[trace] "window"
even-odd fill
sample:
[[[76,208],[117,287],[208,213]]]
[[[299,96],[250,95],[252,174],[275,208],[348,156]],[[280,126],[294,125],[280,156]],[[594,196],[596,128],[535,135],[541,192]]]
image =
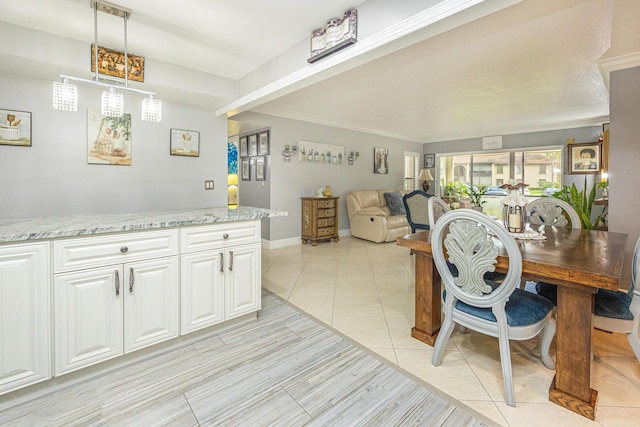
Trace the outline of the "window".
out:
[[[500,164],[499,164],[497,165],[496,166],[496,174],[503,174],[504,172],[504,165]]]
[[[545,175],[547,172],[547,164],[540,164],[539,167],[538,173],[542,175]]]
[[[416,152],[404,152],[404,178],[403,189],[411,191],[419,188],[418,178],[420,170],[419,159],[420,154]]]

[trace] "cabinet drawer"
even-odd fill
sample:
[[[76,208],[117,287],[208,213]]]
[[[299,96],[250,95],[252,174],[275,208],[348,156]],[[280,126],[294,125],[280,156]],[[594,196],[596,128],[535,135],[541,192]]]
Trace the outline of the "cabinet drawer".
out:
[[[54,241],[54,272],[68,271],[92,267],[174,255],[178,254],[178,230],[165,230],[158,231],[131,233],[122,233],[108,236],[90,237],[82,237],[74,239]]]
[[[317,232],[317,236],[320,237],[333,236],[335,233],[335,227],[330,227],[326,228],[318,228]]]
[[[329,199],[331,200],[318,200],[318,201],[317,205],[318,209],[330,208],[334,208],[335,206],[335,200],[333,199]]]
[[[318,210],[318,218],[330,218],[335,217],[335,210],[334,208],[332,209],[326,209]]]
[[[332,218],[328,218],[318,219],[317,224],[318,227],[329,227],[335,225],[335,219],[333,216]]]
[[[259,243],[261,240],[260,221],[237,222],[185,228],[181,229],[181,253],[213,249],[225,246],[252,243]]]

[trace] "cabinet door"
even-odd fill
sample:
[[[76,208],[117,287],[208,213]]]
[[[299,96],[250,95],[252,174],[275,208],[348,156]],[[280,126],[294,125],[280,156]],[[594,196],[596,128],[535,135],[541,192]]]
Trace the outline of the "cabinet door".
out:
[[[225,252],[225,286],[226,318],[229,319],[245,314],[259,310],[261,307],[261,273],[260,269],[261,257],[261,248],[260,244],[253,244],[229,249]]]
[[[178,336],[179,284],[177,257],[170,257],[156,260],[125,264],[124,301],[124,317],[125,321],[124,338],[124,351],[128,352],[149,346]]]
[[[183,255],[181,267],[181,334],[187,333],[222,322],[224,318],[223,279],[224,259],[222,250],[218,251],[208,251],[200,253]]]
[[[123,354],[123,302],[125,289],[121,265],[55,275],[54,301],[55,337],[55,374],[58,375],[76,370]]]
[[[39,243],[36,244],[0,246],[0,394],[48,379],[50,375],[50,302],[49,243]]]

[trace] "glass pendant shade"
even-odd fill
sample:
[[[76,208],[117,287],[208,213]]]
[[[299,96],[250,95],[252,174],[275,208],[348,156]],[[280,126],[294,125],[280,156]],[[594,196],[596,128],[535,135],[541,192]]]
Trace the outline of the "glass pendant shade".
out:
[[[77,86],[68,83],[67,78],[62,82],[53,82],[53,90],[52,105],[54,109],[65,111],[77,111],[77,103],[78,99],[77,90]]]
[[[122,116],[124,112],[123,103],[123,94],[115,92],[115,90],[112,86],[108,91],[106,90],[102,92],[101,114],[105,116],[116,117]]]
[[[148,96],[150,97],[144,99],[142,103],[142,115],[141,119],[144,121],[156,122],[160,122],[162,119],[162,105],[161,101],[153,98],[153,95]]]

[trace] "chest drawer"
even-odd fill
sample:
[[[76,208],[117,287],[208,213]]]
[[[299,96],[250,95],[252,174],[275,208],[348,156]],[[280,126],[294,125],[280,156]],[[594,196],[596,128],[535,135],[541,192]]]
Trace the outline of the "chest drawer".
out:
[[[333,218],[336,216],[335,213],[335,209],[319,209],[317,213],[319,219],[320,218]]]
[[[181,253],[200,251],[219,248],[223,246],[252,243],[259,243],[261,240],[260,221],[248,221],[244,222],[239,222],[192,227],[185,228],[181,229]]]
[[[326,200],[318,200],[317,205],[318,209],[333,208],[335,207],[335,200],[333,199],[330,199]]]
[[[92,237],[82,237],[54,242],[54,271],[59,272],[140,260],[174,255],[178,254],[178,230],[173,230],[156,231],[133,233],[124,233],[106,236]]]
[[[317,223],[318,227],[327,227],[335,225],[335,218],[333,217],[331,218],[326,218],[318,219]]]

